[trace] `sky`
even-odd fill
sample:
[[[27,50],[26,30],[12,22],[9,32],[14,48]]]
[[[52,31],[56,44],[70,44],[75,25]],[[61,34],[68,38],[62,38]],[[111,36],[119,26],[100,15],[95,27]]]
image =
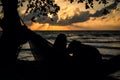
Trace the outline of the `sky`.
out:
[[[107,0],[110,1],[105,7],[109,8],[111,10],[110,14],[104,15],[103,16],[102,12],[104,8],[104,6],[103,4],[99,5],[98,4],[97,2],[94,2],[94,8],[86,9],[85,10],[85,5],[80,3],[79,5],[77,2],[73,2],[72,4],[67,1],[63,0],[55,0],[55,4],[56,3],[60,6],[60,10],[57,15],[53,17],[53,21],[51,21],[51,19],[47,17],[42,17],[37,21],[39,22],[33,22],[30,20],[33,14],[27,14],[29,15],[24,14],[25,12],[27,2],[24,3],[24,6],[19,8],[18,11],[21,17],[24,21],[27,26],[32,30],[120,30],[120,2],[117,6],[113,5],[114,0]],[[51,17],[51,15],[48,16]],[[0,15],[1,17],[1,13]]]

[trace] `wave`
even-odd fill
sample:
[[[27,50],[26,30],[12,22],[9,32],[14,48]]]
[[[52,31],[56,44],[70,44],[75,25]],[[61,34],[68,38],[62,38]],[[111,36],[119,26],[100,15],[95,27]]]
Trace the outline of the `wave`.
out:
[[[95,46],[93,47],[100,48],[109,49],[113,49],[120,50],[120,47],[115,47],[103,46]]]
[[[81,42],[86,43],[120,43],[120,41],[82,41],[81,39]]]

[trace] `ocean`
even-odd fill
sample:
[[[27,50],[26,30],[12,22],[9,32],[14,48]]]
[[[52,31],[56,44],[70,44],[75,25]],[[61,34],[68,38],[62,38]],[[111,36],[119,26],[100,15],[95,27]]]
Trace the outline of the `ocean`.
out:
[[[67,42],[68,40],[67,44],[69,44],[72,40],[76,40],[82,42],[84,44],[90,45],[96,47],[103,56],[103,59],[110,59],[110,58],[119,54],[120,54],[120,31],[34,31],[38,34],[47,40],[52,43],[54,43],[55,40],[58,34],[62,33],[66,35],[67,37]],[[19,55],[18,59],[29,60],[34,60],[32,53],[30,49],[29,43],[25,43],[27,44],[22,45],[22,48]]]
[[[82,42],[84,44],[90,45],[96,47],[102,55],[103,57],[103,59],[109,59],[113,57],[113,56],[120,55],[120,31],[34,31],[38,34],[47,40],[52,43],[54,43],[55,40],[58,34],[62,33],[66,35],[67,37],[67,44],[69,44],[72,40],[76,40]],[[29,42],[28,42],[23,45],[20,46],[22,47],[19,54],[18,59],[22,60],[26,60],[31,61],[35,60],[32,54],[29,44]],[[120,71],[118,71],[112,74],[110,75],[113,77],[120,80]],[[1,31],[0,34],[1,36]]]
[[[82,42],[84,44],[90,45],[96,47],[102,55],[103,57],[103,59],[109,59],[117,55],[120,55],[120,31],[34,31],[38,34],[47,40],[52,43],[54,43],[55,40],[58,34],[62,33],[66,35],[67,37],[67,42],[68,40],[67,44],[69,44],[72,40],[76,40]],[[20,53],[18,57],[18,59],[27,60],[31,61],[34,60],[35,60],[30,49],[29,43],[25,43],[27,44],[22,45],[22,48]],[[118,71],[114,73],[109,76],[113,76],[112,77],[117,79],[120,80],[120,71]]]

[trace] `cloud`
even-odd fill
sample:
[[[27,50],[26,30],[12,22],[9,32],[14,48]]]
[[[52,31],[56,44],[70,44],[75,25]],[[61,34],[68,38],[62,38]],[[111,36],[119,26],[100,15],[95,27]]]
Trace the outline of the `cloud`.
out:
[[[72,13],[72,16],[70,14],[68,16],[67,11],[66,14],[62,14],[62,16],[65,16],[64,18],[63,17],[62,18],[59,18],[59,15],[57,15],[53,17],[53,20],[51,20],[49,17],[46,16],[40,16],[36,21],[36,22],[39,22],[39,23],[45,24],[45,23],[48,23],[52,25],[68,25],[73,23],[76,23],[76,22],[83,22],[89,20],[90,17],[90,14],[89,11],[79,12],[79,14],[76,13],[76,14],[73,15]],[[24,20],[25,22],[30,22],[28,25],[30,25],[30,23],[33,23],[30,21],[33,16],[33,15],[35,15],[35,14],[29,14],[25,16]],[[69,13],[69,12],[68,13]],[[22,16],[23,17],[23,16]]]
[[[69,17],[64,20],[60,20],[57,24],[62,25],[69,25],[73,23],[82,22],[84,22],[90,19],[90,18],[89,14],[90,15],[89,11],[85,11],[87,12],[81,12],[80,15],[76,14],[71,18],[69,18]]]
[[[120,30],[120,13],[119,15],[120,12],[118,11],[115,10],[117,9],[113,10],[109,15],[107,15],[100,17],[94,18],[92,17],[87,21],[81,23],[77,22],[79,23],[73,23],[72,25],[76,28],[77,26],[78,29],[89,30]]]
[[[35,15],[34,13],[25,15],[21,14],[22,18],[24,17],[24,20],[27,25],[31,27],[31,29],[42,29],[40,30],[50,29],[48,30],[55,29],[67,29],[65,30],[70,29],[75,30],[80,29],[84,30],[91,29],[119,29],[120,21],[120,4],[112,3],[106,6],[107,9],[111,9],[111,13],[107,15],[103,15],[102,13],[104,9],[102,5],[102,7],[99,6],[98,8],[100,9],[97,9],[97,2],[96,5],[95,10],[93,9],[88,10],[84,9],[84,4],[78,4],[74,2],[75,3],[70,4],[70,3],[63,0],[56,0],[61,9],[60,10],[57,15],[53,17],[53,21],[51,21],[51,19],[45,16],[39,16],[41,17],[36,20],[39,22],[35,23],[33,23],[29,20]],[[20,12],[22,13],[25,11],[21,12],[23,11]],[[34,28],[33,27],[34,25]],[[55,27],[56,25],[56,28]]]

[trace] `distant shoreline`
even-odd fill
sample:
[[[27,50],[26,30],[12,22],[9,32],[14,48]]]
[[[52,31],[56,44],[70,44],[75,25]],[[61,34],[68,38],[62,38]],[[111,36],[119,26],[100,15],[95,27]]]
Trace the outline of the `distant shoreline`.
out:
[[[85,31],[91,32],[94,31],[100,31],[98,32],[104,31],[108,31],[106,32],[113,31],[111,32],[118,31],[119,33],[120,30],[32,30],[33,31],[37,32],[35,31],[46,32],[44,31],[48,32],[46,31],[50,32],[54,32],[55,31],[55,32],[60,31],[66,32],[69,31],[73,31],[71,32],[78,31],[82,31],[80,32]]]
[[[108,32],[112,32],[116,31],[119,32],[120,30],[33,30],[31,31],[38,32],[59,32],[60,31],[65,32],[69,31],[67,32],[71,31],[72,32],[78,31],[76,32],[81,31],[82,32],[86,31],[90,32],[94,31],[97,32],[95,31],[102,32],[102,31],[106,32],[104,31]],[[1,30],[0,30],[1,33],[3,31]]]

